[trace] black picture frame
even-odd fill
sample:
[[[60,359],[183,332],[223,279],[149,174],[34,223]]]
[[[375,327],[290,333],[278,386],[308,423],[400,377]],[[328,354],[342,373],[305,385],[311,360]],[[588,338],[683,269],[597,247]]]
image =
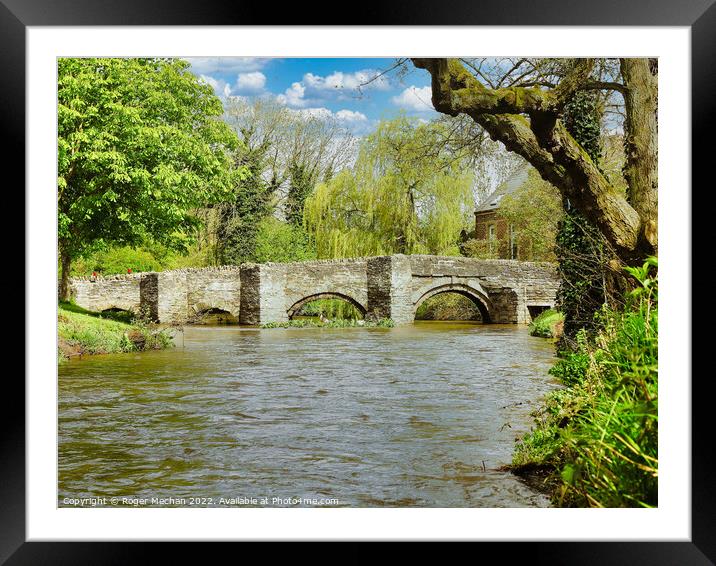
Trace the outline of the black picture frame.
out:
[[[706,179],[706,168],[710,165],[711,133],[716,113],[716,66],[711,59],[716,55],[716,0],[633,0],[625,3],[615,1],[521,0],[480,2],[461,0],[448,4],[425,1],[384,0],[380,3],[351,5],[350,25],[551,25],[686,26],[691,28],[692,126],[692,179]],[[97,0],[0,0],[0,68],[4,71],[0,91],[0,116],[4,138],[11,141],[4,153],[5,164],[25,163],[25,35],[27,26],[148,25],[345,25],[336,5],[321,0],[310,5],[279,6],[274,3],[177,0],[124,0],[115,3]],[[691,542],[565,542],[488,543],[511,546],[501,551],[509,561],[543,564],[716,564],[716,483],[710,478],[713,468],[713,425],[708,411],[710,371],[691,378],[692,404],[692,533]],[[5,382],[5,408],[0,413],[2,432],[0,482],[0,564],[139,564],[147,558],[147,543],[107,543],[25,542],[25,430],[24,383],[7,375]],[[162,562],[190,558],[193,551],[186,546],[161,544]],[[199,554],[204,562],[212,551],[203,544]],[[17,186],[24,182],[24,169],[15,167],[20,174]]]

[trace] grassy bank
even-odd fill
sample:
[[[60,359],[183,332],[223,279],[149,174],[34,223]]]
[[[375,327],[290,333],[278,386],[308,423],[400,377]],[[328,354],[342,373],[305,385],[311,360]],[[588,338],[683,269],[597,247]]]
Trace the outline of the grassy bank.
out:
[[[544,408],[536,414],[536,425],[532,432],[521,439],[516,448],[512,468],[515,473],[539,479],[540,485],[551,493],[554,504],[562,506],[620,507],[651,507],[657,505],[658,469],[658,292],[654,258],[642,268],[629,270],[639,282],[639,288],[632,292],[623,312],[602,312],[602,330],[595,336],[579,335],[577,349],[563,354],[550,372],[561,380],[565,387],[550,394]]]
[[[529,334],[533,336],[549,338],[559,337],[562,330],[564,319],[564,315],[555,309],[548,309],[535,318],[529,326]]]
[[[319,319],[305,318],[307,319],[297,319],[284,322],[271,322],[261,325],[261,328],[314,328],[318,327],[327,328],[342,328],[355,327],[378,328],[389,328],[394,326],[393,322],[390,318],[381,319],[377,321],[370,321],[351,319],[341,319],[322,321]]]
[[[111,313],[105,314],[88,311],[71,303],[62,303],[58,304],[58,360],[62,361],[76,355],[142,351],[169,347],[173,344],[171,334],[165,329],[158,329],[136,321],[130,321],[132,316],[125,313]]]

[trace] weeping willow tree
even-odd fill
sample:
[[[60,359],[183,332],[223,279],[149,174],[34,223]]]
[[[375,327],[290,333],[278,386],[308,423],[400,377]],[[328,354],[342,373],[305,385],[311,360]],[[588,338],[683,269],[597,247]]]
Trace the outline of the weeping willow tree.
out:
[[[425,253],[440,255],[459,255],[457,243],[461,230],[467,226],[473,205],[472,190],[472,173],[464,165],[469,156],[466,150],[460,150],[446,143],[445,124],[440,122],[424,123],[404,116],[381,122],[375,132],[362,141],[354,168],[344,170],[326,182],[319,184],[304,205],[304,224],[315,242],[319,258],[332,258],[400,253],[406,254]]]

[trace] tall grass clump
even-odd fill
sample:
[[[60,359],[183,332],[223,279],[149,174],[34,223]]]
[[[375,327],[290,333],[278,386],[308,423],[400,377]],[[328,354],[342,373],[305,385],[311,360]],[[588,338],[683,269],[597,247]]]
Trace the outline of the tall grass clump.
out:
[[[552,469],[548,481],[556,504],[564,506],[617,507],[652,507],[658,505],[658,290],[656,258],[649,258],[641,268],[627,268],[636,283],[636,288],[628,294],[626,308],[616,312],[605,309],[599,314],[601,331],[592,336],[580,332],[575,350],[563,354],[551,371],[566,387],[553,393],[537,415],[537,427],[518,444],[512,464],[516,472],[537,468]]]

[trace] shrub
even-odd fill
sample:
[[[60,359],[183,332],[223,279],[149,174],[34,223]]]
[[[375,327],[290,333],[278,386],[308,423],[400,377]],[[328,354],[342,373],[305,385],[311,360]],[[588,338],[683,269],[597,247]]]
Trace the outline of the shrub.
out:
[[[289,262],[316,259],[316,252],[310,241],[308,234],[302,227],[281,221],[273,217],[268,217],[260,222],[256,240],[255,261],[259,263],[272,262]]]
[[[355,327],[378,328],[389,328],[394,327],[394,321],[388,317],[374,321],[369,320],[343,319],[331,320],[324,322],[314,319],[298,319],[281,322],[270,322],[262,324],[261,328],[269,329],[274,328],[338,328]]]

